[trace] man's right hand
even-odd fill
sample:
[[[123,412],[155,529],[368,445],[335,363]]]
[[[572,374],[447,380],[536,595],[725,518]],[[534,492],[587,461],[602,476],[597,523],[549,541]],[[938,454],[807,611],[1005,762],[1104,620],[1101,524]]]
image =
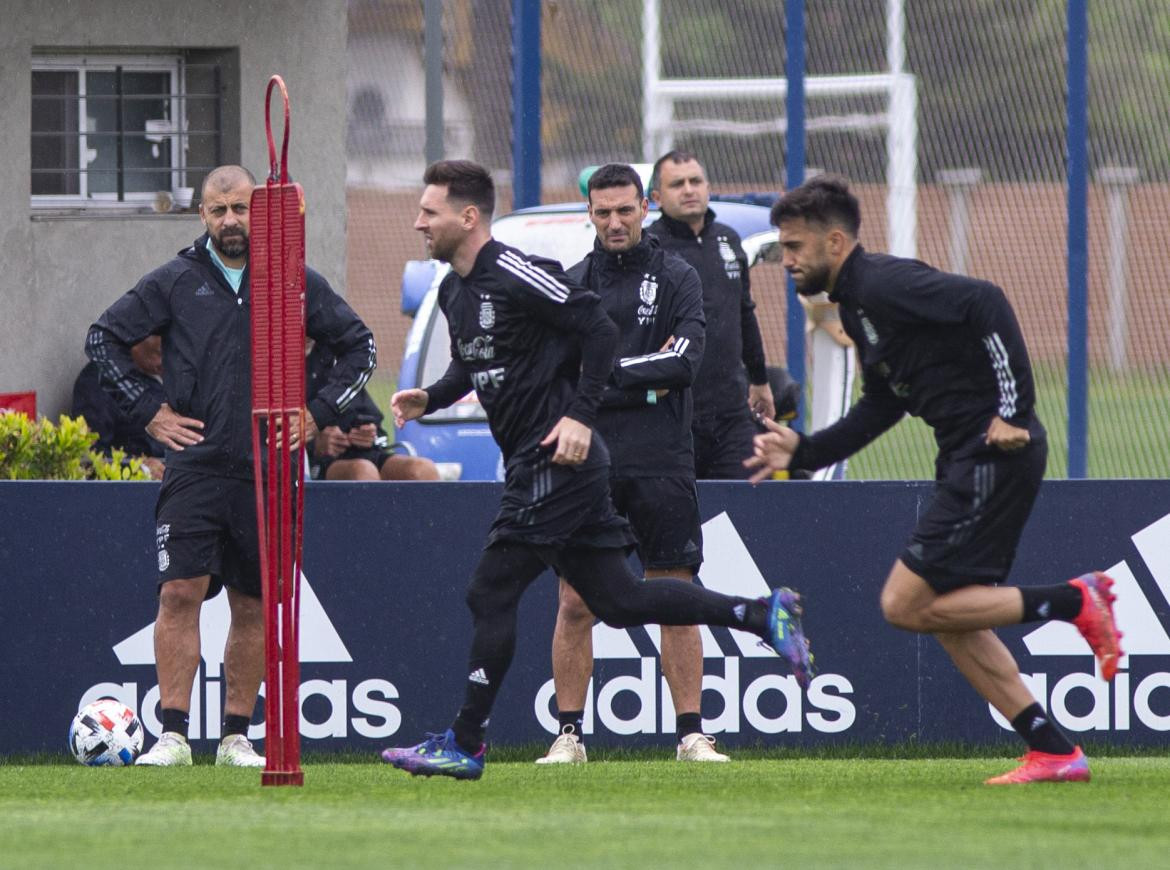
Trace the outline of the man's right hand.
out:
[[[429,396],[425,390],[414,388],[396,392],[391,399],[391,408],[395,421],[395,425],[400,428],[408,421],[424,416]]]
[[[187,447],[201,443],[204,439],[201,431],[205,424],[199,420],[182,416],[172,410],[167,403],[163,403],[146,428],[148,434],[170,450],[181,451]]]
[[[792,429],[781,425],[770,419],[760,418],[768,432],[754,436],[754,454],[743,461],[744,467],[755,470],[749,481],[754,484],[770,476],[772,472],[786,470],[799,444],[799,435]]]

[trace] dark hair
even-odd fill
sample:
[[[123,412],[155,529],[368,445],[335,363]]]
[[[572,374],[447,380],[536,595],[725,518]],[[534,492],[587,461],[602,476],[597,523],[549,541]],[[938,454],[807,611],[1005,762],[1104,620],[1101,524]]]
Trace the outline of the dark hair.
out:
[[[833,175],[820,175],[783,194],[773,207],[770,214],[770,222],[777,227],[782,221],[800,219],[826,227],[837,226],[846,230],[851,236],[856,237],[861,223],[860,208],[857,198],[849,191],[847,178]]]
[[[654,163],[650,183],[650,190],[653,191],[659,188],[660,180],[660,169],[665,162],[669,161],[675,164],[681,164],[693,161],[702,164],[698,157],[693,153],[676,149],[669,151],[663,155]]]
[[[636,170],[627,164],[617,163],[611,163],[600,167],[590,176],[587,187],[587,197],[591,199],[591,194],[593,190],[621,187],[632,185],[636,188],[638,198],[642,199],[645,195],[642,181]]]
[[[423,180],[426,185],[447,186],[447,198],[465,202],[475,206],[485,217],[490,218],[494,211],[495,201],[495,192],[494,183],[488,170],[479,164],[468,160],[440,160],[428,166],[424,172]]]

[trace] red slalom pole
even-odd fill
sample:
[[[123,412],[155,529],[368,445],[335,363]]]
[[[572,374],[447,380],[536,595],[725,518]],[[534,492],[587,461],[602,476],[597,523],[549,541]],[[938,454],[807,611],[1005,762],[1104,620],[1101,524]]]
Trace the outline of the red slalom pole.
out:
[[[291,449],[289,434],[294,429],[304,434],[305,256],[304,189],[290,181],[287,163],[290,117],[287,89],[279,75],[270,78],[265,97],[265,120],[271,171],[265,183],[254,188],[251,199],[250,281],[252,328],[252,413],[253,449],[265,627],[265,766],[261,780],[263,785],[303,785],[299,738],[299,619],[304,477],[303,446]],[[279,162],[271,127],[270,104],[273,88],[279,88],[284,106],[284,132]]]

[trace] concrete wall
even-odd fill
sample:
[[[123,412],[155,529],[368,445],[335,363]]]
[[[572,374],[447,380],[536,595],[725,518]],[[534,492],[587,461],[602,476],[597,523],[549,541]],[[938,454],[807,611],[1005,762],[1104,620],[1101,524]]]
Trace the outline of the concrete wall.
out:
[[[294,178],[307,190],[307,260],[344,293],[346,266],[345,152],[346,0],[227,2],[217,0],[4,0],[0,24],[0,245],[0,392],[36,389],[39,413],[55,416],[68,408],[73,379],[85,361],[82,346],[87,326],[119,295],[203,231],[197,215],[130,214],[52,218],[34,213],[29,204],[32,50],[61,48],[81,52],[108,49],[210,48],[238,52],[238,80],[226,82],[228,95],[238,94],[242,104],[225,112],[225,159],[240,159],[262,179],[268,164],[262,109],[267,77],[282,74],[290,93],[292,116],[289,163]]]

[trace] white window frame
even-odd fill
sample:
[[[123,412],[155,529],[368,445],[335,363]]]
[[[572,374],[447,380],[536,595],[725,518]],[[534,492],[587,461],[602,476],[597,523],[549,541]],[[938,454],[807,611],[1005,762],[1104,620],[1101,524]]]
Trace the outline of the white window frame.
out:
[[[31,71],[70,71],[78,73],[78,162],[79,194],[30,195],[31,208],[88,208],[141,210],[144,205],[152,204],[159,191],[125,191],[123,200],[119,201],[116,192],[89,193],[89,177],[85,171],[88,167],[86,76],[87,72],[114,72],[120,65],[124,71],[169,73],[170,78],[169,99],[173,133],[166,136],[171,154],[171,189],[185,184],[185,151],[183,144],[186,128],[183,59],[180,55],[158,54],[124,55],[37,54],[32,57]],[[31,99],[31,75],[29,82]]]

